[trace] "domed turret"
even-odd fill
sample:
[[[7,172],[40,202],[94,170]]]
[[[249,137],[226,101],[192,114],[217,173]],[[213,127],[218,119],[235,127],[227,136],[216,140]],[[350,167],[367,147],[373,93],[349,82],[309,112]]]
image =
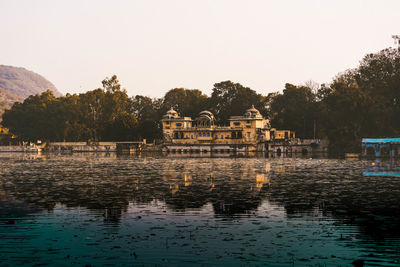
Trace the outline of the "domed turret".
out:
[[[246,110],[244,117],[249,118],[262,118],[262,116],[259,111],[260,110],[257,110],[254,106],[253,104],[250,109]]]
[[[171,107],[172,108],[168,111],[167,112],[163,117],[164,119],[168,119],[177,118],[179,117],[178,113]]]
[[[209,127],[215,124],[215,118],[213,114],[209,111],[205,110],[200,112],[198,118],[196,118],[196,122],[198,127]]]
[[[199,117],[203,117],[207,118],[211,120],[215,120],[214,116],[210,111],[204,110],[205,111],[201,111],[199,114]]]

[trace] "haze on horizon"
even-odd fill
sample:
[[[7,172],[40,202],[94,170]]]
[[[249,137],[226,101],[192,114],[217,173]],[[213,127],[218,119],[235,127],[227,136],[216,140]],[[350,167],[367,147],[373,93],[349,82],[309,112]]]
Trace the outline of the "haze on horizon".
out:
[[[285,83],[302,84],[310,80],[320,83],[330,82],[335,75],[347,69],[356,67],[365,54],[374,53],[393,45],[392,34],[400,34],[398,19],[400,1],[347,0],[327,1],[319,0],[245,1],[223,0],[190,1],[180,0],[112,1],[100,0],[86,1],[18,0],[14,1],[0,0],[2,10],[0,18],[0,64],[26,68],[42,75],[50,81],[63,93],[77,93],[98,88],[105,77],[116,74],[129,95],[143,95],[160,98],[170,89],[179,87],[201,90],[209,95],[214,83],[226,80],[238,82],[263,94],[282,90]]]

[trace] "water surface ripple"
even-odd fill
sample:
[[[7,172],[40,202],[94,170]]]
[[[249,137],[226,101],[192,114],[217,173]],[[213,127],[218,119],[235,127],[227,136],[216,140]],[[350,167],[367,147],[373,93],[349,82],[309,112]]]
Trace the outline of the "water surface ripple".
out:
[[[26,265],[89,266],[115,265],[176,266],[249,266],[352,266],[353,261],[364,261],[366,266],[400,266],[400,167],[399,161],[281,158],[190,158],[156,155],[140,156],[122,156],[99,154],[47,155],[0,154],[0,266]]]

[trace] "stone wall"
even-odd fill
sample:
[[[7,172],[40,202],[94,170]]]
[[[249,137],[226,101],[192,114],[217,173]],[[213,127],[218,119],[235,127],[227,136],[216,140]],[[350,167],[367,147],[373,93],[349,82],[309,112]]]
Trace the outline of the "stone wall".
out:
[[[54,152],[115,152],[116,150],[116,142],[101,142],[93,143],[89,144],[85,142],[52,142],[54,143],[49,143],[47,147],[47,151]]]

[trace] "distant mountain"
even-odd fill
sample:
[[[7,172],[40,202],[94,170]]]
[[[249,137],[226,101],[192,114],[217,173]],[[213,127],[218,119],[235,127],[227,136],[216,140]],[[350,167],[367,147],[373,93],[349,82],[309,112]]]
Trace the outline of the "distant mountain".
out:
[[[40,75],[38,74],[20,67],[14,67],[10,66],[0,65],[0,115],[3,113],[4,109],[11,107],[14,102],[18,101],[22,101],[26,98],[31,95],[39,94],[47,90],[52,90],[55,96],[60,96],[62,95],[56,88],[53,84]]]

